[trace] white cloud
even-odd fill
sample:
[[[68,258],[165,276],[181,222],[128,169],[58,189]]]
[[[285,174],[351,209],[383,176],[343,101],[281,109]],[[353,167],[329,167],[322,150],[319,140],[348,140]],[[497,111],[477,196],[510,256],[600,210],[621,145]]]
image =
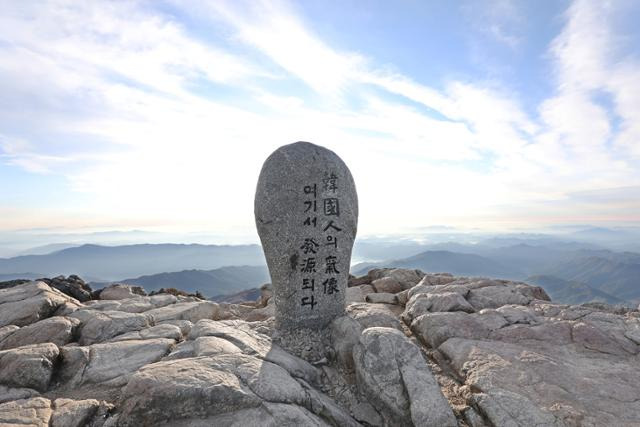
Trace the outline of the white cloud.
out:
[[[50,172],[53,165],[62,165],[69,162],[69,159],[60,156],[42,155],[27,141],[23,139],[10,138],[0,134],[0,148],[4,154],[0,154],[0,158],[5,158],[8,164],[19,166],[29,172],[41,174],[45,174]]]
[[[495,225],[528,221],[527,211],[573,214],[565,194],[587,190],[626,186],[640,177],[629,156],[639,156],[640,112],[637,65],[631,60],[617,61],[606,52],[614,37],[598,3],[578,2],[567,13],[567,24],[551,47],[557,70],[557,91],[539,106],[539,117],[530,117],[521,106],[517,95],[503,88],[471,82],[449,81],[442,90],[427,86],[407,76],[382,71],[371,57],[334,48],[323,41],[287,3],[194,2],[190,10],[218,31],[225,27],[232,38],[213,41],[205,34],[193,34],[173,18],[152,9],[153,2],[48,2],[39,4],[9,2],[0,22],[0,88],[14,104],[12,109],[0,104],[0,124],[27,123],[37,127],[33,133],[8,132],[0,144],[7,162],[35,171],[66,175],[74,191],[91,196],[81,212],[86,223],[96,224],[95,218],[117,218],[120,223],[161,225],[188,229],[253,230],[252,196],[262,161],[277,146],[297,140],[310,140],[336,150],[351,168],[358,184],[361,206],[361,231],[390,232],[431,223]],[[612,111],[594,101],[594,91],[609,92],[621,123],[618,130],[612,125]],[[314,92],[312,96],[280,87],[301,82]],[[239,91],[242,95],[220,96],[216,89]],[[194,83],[215,89],[193,91]]]
[[[266,2],[262,1],[246,3],[240,2],[222,2],[207,2],[206,5],[211,8],[211,12],[219,15],[238,30],[238,37],[244,42],[257,48],[288,72],[298,77],[314,89],[327,95],[338,96],[360,65],[362,58],[358,55],[350,53],[340,53],[330,48],[313,34],[298,17],[294,15],[290,8],[279,2]]]

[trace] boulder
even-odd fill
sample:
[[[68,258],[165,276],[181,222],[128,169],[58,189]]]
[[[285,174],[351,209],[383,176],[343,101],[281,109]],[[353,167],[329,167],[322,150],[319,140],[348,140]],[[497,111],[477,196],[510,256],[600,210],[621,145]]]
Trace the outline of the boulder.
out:
[[[92,299],[92,290],[90,286],[84,282],[81,278],[76,275],[70,275],[69,277],[59,276],[52,279],[42,278],[41,281],[47,283],[51,288],[55,289],[81,302],[85,302]]]
[[[402,308],[394,305],[386,304],[352,303],[347,308],[347,314],[360,323],[363,328],[367,328],[376,326],[385,327],[391,327],[402,331],[402,324],[398,319],[398,315]],[[397,312],[393,310],[397,308]]]
[[[384,277],[372,281],[371,285],[377,293],[390,293],[394,294],[400,292],[404,289],[403,285],[396,279],[393,277]]]
[[[408,289],[416,285],[424,276],[426,274],[419,270],[396,268],[383,268],[381,269],[374,269],[369,271],[367,275],[369,278],[371,283],[375,280],[387,277],[393,279],[402,285],[404,289]]]
[[[50,421],[52,413],[51,402],[47,399],[40,397],[36,397],[27,399],[17,400],[0,404],[0,426],[21,426],[44,427],[50,427]]]
[[[159,338],[144,340],[131,340],[97,344],[85,347],[65,347],[61,348],[62,363],[59,376],[61,382],[67,389],[89,383],[94,384],[107,382],[132,373],[144,366],[158,361],[170,352],[176,341],[168,339]]]
[[[183,339],[183,334],[179,326],[168,324],[161,324],[136,331],[118,335],[110,339],[109,342],[132,340],[141,340],[159,338],[166,338],[178,341]]]
[[[506,305],[495,309],[501,315],[511,324],[535,324],[539,322],[538,317],[535,311],[531,308],[526,306],[516,305]]]
[[[193,327],[189,335],[189,340],[195,340],[201,337],[212,336],[222,338],[230,342],[242,350],[243,353],[263,357],[268,353],[272,344],[270,338],[251,329],[247,322],[236,320],[215,321],[203,319],[197,322]]]
[[[331,340],[333,348],[335,352],[337,361],[344,367],[348,369],[353,369],[353,348],[359,341],[363,328],[359,322],[348,316],[343,316],[334,320],[331,325]]]
[[[68,302],[79,304],[79,302],[58,291],[51,288],[44,282],[30,282],[19,286],[5,289],[0,289],[0,327],[10,325],[25,326],[38,321],[50,317],[61,306]]]
[[[352,287],[348,287],[345,292],[346,292],[346,304],[348,304],[354,302],[364,302],[365,300],[364,296],[360,287],[356,286]]]
[[[145,367],[132,376],[123,393],[121,424],[135,426],[145,424],[155,425],[192,417],[206,417],[260,406],[262,399],[256,392],[261,393],[264,398],[275,402],[290,403],[300,399],[304,394],[300,386],[282,370],[278,370],[275,365],[267,363],[269,367],[265,371],[261,370],[262,365],[258,359],[240,354],[220,354],[215,357],[203,357],[161,362]],[[174,397],[181,396],[180,400]]]
[[[16,400],[25,399],[38,396],[40,394],[37,391],[29,388],[21,388],[9,387],[4,385],[0,385],[0,403]]]
[[[372,285],[367,284],[362,285],[358,286],[362,292],[363,295],[365,296],[371,293],[375,293],[376,292]]]
[[[290,426],[322,426],[327,424],[322,419],[304,408],[292,404],[270,403],[264,402],[260,406],[203,418],[198,417],[183,419],[178,422],[173,422],[163,425],[181,427],[204,426],[262,426],[267,427]]]
[[[101,300],[119,300],[132,298],[136,298],[147,295],[143,288],[138,286],[133,286],[125,284],[113,284],[106,287],[100,291],[99,296]]]
[[[362,285],[358,286],[355,286],[347,288],[346,293],[346,297],[347,303],[358,302],[365,302],[366,296],[375,292],[374,288],[370,285]]]
[[[262,426],[276,414],[257,421],[253,416],[247,417],[248,411],[257,411],[262,414],[259,408],[274,404],[290,405],[289,409],[300,414],[308,414],[307,419],[317,420],[314,425],[357,425],[349,415],[313,390],[302,380],[295,380],[287,370],[275,363],[250,355],[239,353],[237,347],[228,347],[217,340],[213,346],[220,350],[206,356],[159,362],[145,367],[134,374],[125,388],[121,401],[120,425],[138,425],[147,423],[155,425],[190,425],[193,419],[207,420],[204,425],[228,425],[223,421],[235,423],[248,420]],[[281,415],[274,417],[287,425],[292,423]]]
[[[379,426],[383,426],[384,421],[376,409],[370,403],[365,401],[353,405],[352,410],[354,418],[359,421],[367,424],[364,425]]]
[[[514,286],[500,285],[496,286],[488,286],[471,290],[466,298],[469,303],[477,310],[480,310],[484,308],[496,308],[509,304],[526,305],[534,299]]]
[[[11,335],[15,332],[20,329],[20,327],[13,325],[7,325],[9,326],[0,327],[0,344],[1,346],[2,341],[9,337]]]
[[[53,402],[54,411],[50,423],[50,427],[83,427],[89,425],[91,420],[98,411],[101,405],[99,401],[94,399],[78,400],[59,398]]]
[[[433,374],[427,365],[419,349],[401,332],[391,328],[374,327],[364,330],[353,352],[355,369],[359,388],[387,422],[391,425],[440,426],[457,426],[457,421]]]
[[[396,298],[398,302],[399,305],[406,306],[407,303],[409,298],[409,293],[411,289],[408,289],[403,291],[396,294]]]
[[[69,316],[80,320],[82,323],[80,327],[80,336],[78,342],[82,345],[88,345],[103,342],[118,335],[147,328],[152,325],[149,315],[145,314],[131,313],[116,311],[109,311],[99,312],[91,310],[78,310]]]
[[[418,317],[411,322],[410,328],[421,340],[432,348],[436,348],[445,341],[453,337],[462,337],[467,338],[480,339],[488,337],[490,332],[508,324],[504,317],[500,323],[500,316],[493,314],[469,314],[462,312],[439,312],[425,314]]]
[[[616,340],[609,331],[603,330],[590,322],[576,322],[573,326],[571,335],[574,342],[582,347],[602,353],[621,356],[630,355],[634,355],[638,353],[637,345],[628,341],[621,343]]]
[[[0,327],[0,425],[92,426],[149,425],[187,427],[214,425],[355,425],[448,425],[452,407],[460,423],[474,427],[489,425],[640,425],[640,368],[640,311],[598,303],[575,306],[550,303],[541,289],[517,282],[429,273],[417,285],[397,293],[375,293],[371,285],[352,286],[347,292],[393,299],[406,305],[356,302],[349,304],[346,315],[334,320],[328,328],[311,337],[302,331],[288,339],[274,333],[272,298],[266,306],[223,304],[167,294],[112,300],[92,300],[81,303],[43,283],[29,282],[0,288],[0,319],[7,323]],[[406,271],[379,270],[374,279],[397,278]],[[400,316],[417,339],[404,337]],[[308,344],[317,345],[322,351],[305,352]],[[442,394],[450,401],[442,406]],[[314,365],[294,354],[313,360]]]
[[[373,293],[366,295],[365,300],[369,303],[395,304],[397,304],[397,299],[395,294],[391,293]]]
[[[22,399],[0,404],[0,426],[30,426],[53,427],[83,427],[88,426],[95,427],[102,426],[109,411],[113,409],[113,405],[92,399],[84,400],[76,400],[60,398],[52,402],[48,399],[40,397]]]
[[[238,314],[237,317],[243,320],[251,322],[267,320],[275,317],[275,303],[270,299],[268,304],[264,307],[251,310],[247,310],[246,312],[242,312]],[[234,318],[235,316],[229,316],[229,318]]]
[[[96,300],[88,301],[85,306],[94,310],[105,311],[119,311],[133,313],[140,313],[177,303],[180,299],[174,295],[168,294],[157,294],[159,295],[147,296],[140,296],[136,298],[131,298],[119,300]]]
[[[190,332],[192,327],[193,327],[193,323],[191,321],[185,320],[166,320],[158,323],[161,324],[165,324],[177,326],[180,330],[183,336],[187,336]]]
[[[465,300],[463,296],[458,293],[452,292],[446,292],[435,294],[418,294],[413,297],[407,302],[405,310],[402,315],[405,322],[409,323],[418,316],[431,312],[446,312],[461,311],[471,313],[475,311],[473,307]]]
[[[425,274],[418,284],[420,285],[435,286],[439,286],[448,284],[455,281],[457,279],[448,273],[439,273],[435,274]]]
[[[636,344],[640,346],[640,321],[636,320],[635,322],[628,322],[626,329],[624,333],[624,336]]]
[[[226,339],[213,336],[204,336],[196,339],[193,343],[193,350],[194,356],[208,356],[220,354],[231,354],[236,353],[241,354],[242,350],[227,340]]]
[[[201,319],[218,319],[224,316],[224,311],[219,304],[211,301],[194,301],[190,302],[179,302],[159,308],[156,308],[145,312],[146,315],[153,319],[155,323],[163,322],[169,320],[187,320],[194,323]]]
[[[350,287],[354,286],[358,286],[371,283],[371,278],[367,275],[359,277],[355,277],[350,275],[348,282],[348,286]]]
[[[53,369],[59,354],[59,350],[57,346],[50,343],[43,344],[29,345],[8,350],[0,351],[0,383],[12,387],[33,389],[44,393],[48,388],[53,373]]]
[[[623,335],[638,321],[638,313],[614,314],[608,307],[592,306],[566,306],[543,303],[530,306],[506,305],[495,310],[485,309],[476,314],[461,315],[478,320],[487,315],[495,320],[498,314],[510,325],[490,331],[466,329],[463,337],[458,333],[447,339],[434,340],[434,344],[441,343],[438,349],[458,375],[473,392],[468,398],[493,425],[640,425],[640,408],[635,401],[640,394],[640,375],[637,345]]]
[[[192,308],[188,309],[182,313],[181,319],[190,321],[194,323],[202,319],[216,319],[222,317],[221,313],[222,311],[220,307],[217,303],[210,301],[204,301],[200,302],[196,302]]]
[[[55,316],[15,330],[11,334],[0,339],[0,350],[12,348],[32,344],[46,343],[49,342],[58,346],[62,346],[72,341],[75,333],[80,321],[74,318]]]

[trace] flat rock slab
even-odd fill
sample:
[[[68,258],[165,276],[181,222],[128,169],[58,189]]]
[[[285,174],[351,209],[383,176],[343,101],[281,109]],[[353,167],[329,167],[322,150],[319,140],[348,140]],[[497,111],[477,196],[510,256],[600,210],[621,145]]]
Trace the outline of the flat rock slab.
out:
[[[78,304],[77,300],[71,298],[57,290],[50,288],[45,282],[32,282],[10,288],[0,290],[0,327],[10,325],[25,326],[51,316],[56,310],[60,306],[68,302]]]
[[[357,227],[358,205],[354,181],[346,165],[334,152],[307,142],[298,142],[278,148],[264,163],[258,182],[255,200],[255,219],[273,283],[277,326],[283,329],[308,328],[317,329],[322,328],[344,312],[351,253]]]
[[[401,332],[391,328],[374,327],[366,329],[360,336],[358,344],[352,349],[358,386],[370,401],[387,419],[387,425],[406,425],[442,427],[457,425],[456,419],[433,374],[423,358],[419,349]]]
[[[15,329],[12,334],[7,334],[3,337],[0,337],[0,350],[8,349],[32,344],[47,343],[47,342],[62,346],[66,344],[72,340],[75,330],[80,323],[77,319],[59,316],[49,318],[24,327]]]
[[[45,427],[49,427],[52,413],[51,402],[47,399],[39,397],[19,400],[0,404],[0,425],[5,426],[22,426]]]
[[[53,372],[54,365],[59,355],[59,350],[57,346],[51,343],[45,343],[20,347],[8,350],[0,351],[0,384],[7,385],[11,387],[24,388],[29,388],[42,392],[46,391],[49,385]]]

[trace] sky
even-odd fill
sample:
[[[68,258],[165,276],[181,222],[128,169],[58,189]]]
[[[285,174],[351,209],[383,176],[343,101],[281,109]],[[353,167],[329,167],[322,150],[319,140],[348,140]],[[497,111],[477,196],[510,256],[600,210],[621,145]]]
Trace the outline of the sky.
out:
[[[350,1],[29,1],[0,0],[0,232],[43,230],[59,232],[137,230],[179,233],[209,233],[221,236],[255,236],[253,201],[258,175],[264,159],[279,146],[304,139],[335,151],[348,165],[355,179],[360,205],[359,234],[370,235],[414,231],[437,226],[507,231],[565,224],[640,225],[640,26],[640,2],[634,1]]]

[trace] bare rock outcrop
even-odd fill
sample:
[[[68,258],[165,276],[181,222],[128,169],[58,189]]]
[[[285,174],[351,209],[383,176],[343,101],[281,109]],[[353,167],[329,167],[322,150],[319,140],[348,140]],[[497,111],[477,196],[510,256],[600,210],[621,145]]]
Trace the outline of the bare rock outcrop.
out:
[[[99,296],[100,300],[120,300],[124,299],[135,298],[147,295],[143,288],[138,286],[133,286],[125,284],[113,284],[106,287],[100,291]]]
[[[414,344],[401,332],[393,328],[374,327],[366,329],[361,335],[358,344],[354,347],[353,355],[358,384],[367,398],[384,416],[385,422],[390,425],[397,423],[405,425],[457,426],[456,419],[435,378],[425,361],[418,347]]]
[[[28,325],[51,316],[55,313],[57,309],[67,303],[74,305],[80,305],[78,301],[64,294],[57,290],[50,288],[45,282],[32,282],[5,289],[0,289],[0,327],[11,325],[19,326],[19,327]]]
[[[59,349],[55,344],[49,343],[44,344],[30,345],[3,351],[0,351],[0,384],[12,387],[25,388],[33,389],[42,392],[47,390],[53,374],[53,368],[59,354]]]
[[[228,425],[506,426],[513,425],[564,426],[603,425],[629,426],[640,425],[640,312],[601,304],[565,305],[552,303],[542,288],[509,281],[424,273],[416,270],[376,269],[361,277],[351,278],[346,313],[321,332],[298,331],[287,339],[274,331],[273,304],[266,286],[260,302],[244,304],[215,303],[191,296],[163,294],[147,296],[129,289],[112,291],[123,298],[80,301],[42,282],[18,283],[0,290],[0,424],[46,426],[185,426]]]

